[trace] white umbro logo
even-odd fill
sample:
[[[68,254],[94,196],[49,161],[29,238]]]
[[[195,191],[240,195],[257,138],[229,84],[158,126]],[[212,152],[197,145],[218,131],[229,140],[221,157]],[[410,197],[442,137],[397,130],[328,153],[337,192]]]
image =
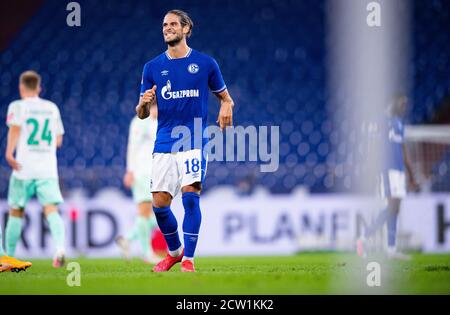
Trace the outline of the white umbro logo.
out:
[[[163,70],[162,72],[161,70],[161,75],[164,76],[168,75],[169,71],[167,70]]]
[[[197,64],[193,63],[188,66],[188,71],[193,74],[197,73],[199,70],[199,66]]]

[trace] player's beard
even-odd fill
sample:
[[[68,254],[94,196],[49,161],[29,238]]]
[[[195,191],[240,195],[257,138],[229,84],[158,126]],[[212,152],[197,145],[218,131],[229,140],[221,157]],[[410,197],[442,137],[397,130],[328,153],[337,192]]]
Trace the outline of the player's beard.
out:
[[[165,42],[170,46],[173,47],[180,43],[183,38],[183,35],[181,34],[176,34],[176,37],[173,39]]]

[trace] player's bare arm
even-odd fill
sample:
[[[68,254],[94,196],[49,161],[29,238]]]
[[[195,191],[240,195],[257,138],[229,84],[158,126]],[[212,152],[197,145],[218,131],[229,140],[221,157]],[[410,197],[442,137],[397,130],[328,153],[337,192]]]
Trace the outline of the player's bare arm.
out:
[[[11,125],[9,129],[7,139],[7,146],[5,154],[5,157],[7,162],[13,169],[17,171],[20,170],[20,165],[15,158],[14,155],[20,135],[20,126]]]
[[[140,99],[136,109],[137,116],[141,119],[144,119],[150,116],[150,106],[156,104],[156,86],[155,84],[152,88],[146,91],[145,92]]]
[[[407,172],[408,180],[408,182],[410,186],[413,190],[418,190],[419,188],[419,186],[416,180],[415,179],[408,153],[407,147],[406,144],[403,144],[402,147],[403,153],[403,157],[405,168]]]
[[[56,147],[59,148],[62,146],[63,141],[63,137],[62,135],[58,135],[57,138]]]
[[[219,100],[221,105],[217,121],[216,121],[219,125],[221,129],[222,130],[226,128],[228,126],[232,126],[233,124],[233,111],[234,103],[227,89],[223,91],[215,94],[216,96]]]

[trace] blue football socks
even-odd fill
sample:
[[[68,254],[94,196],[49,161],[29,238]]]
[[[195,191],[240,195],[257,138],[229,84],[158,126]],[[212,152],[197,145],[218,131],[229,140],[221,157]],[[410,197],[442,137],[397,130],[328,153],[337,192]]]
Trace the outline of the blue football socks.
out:
[[[169,206],[160,208],[153,207],[154,213],[156,217],[159,227],[164,236],[168,246],[170,252],[176,252],[181,248],[181,244],[178,233],[178,226],[177,221],[174,215]]]
[[[188,259],[192,259],[194,256],[198,238],[201,222],[201,213],[199,203],[199,194],[192,192],[185,192],[182,196],[182,200],[185,211],[185,214],[183,223],[184,243],[185,249],[184,256]]]

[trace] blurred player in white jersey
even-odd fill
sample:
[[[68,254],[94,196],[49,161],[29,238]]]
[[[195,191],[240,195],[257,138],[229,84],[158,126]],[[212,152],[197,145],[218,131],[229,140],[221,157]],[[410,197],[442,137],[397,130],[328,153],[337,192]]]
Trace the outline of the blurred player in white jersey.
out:
[[[404,142],[404,129],[403,116],[406,112],[408,100],[406,96],[396,96],[389,107],[386,128],[380,128],[378,136],[383,141],[386,152],[383,169],[379,177],[379,191],[380,197],[386,200],[387,206],[378,216],[372,225],[367,228],[364,234],[357,242],[357,252],[359,256],[366,256],[367,252],[367,243],[375,234],[379,230],[386,224],[387,226],[388,258],[406,260],[411,257],[398,251],[396,246],[397,232],[397,220],[400,209],[401,201],[407,194],[407,178],[410,189],[417,191],[419,187],[415,180],[411,165],[408,157],[406,145]]]
[[[19,90],[21,99],[11,103],[8,108],[7,119],[8,133],[6,153],[6,160],[13,170],[9,183],[8,200],[10,211],[5,233],[7,255],[14,257],[17,243],[20,238],[23,224],[24,209],[28,201],[35,195],[43,206],[45,214],[56,249],[53,262],[53,267],[60,267],[64,265],[65,257],[65,227],[57,206],[64,201],[59,188],[56,151],[62,144],[64,130],[58,107],[53,102],[39,98],[41,78],[35,71],[27,71],[21,74],[19,82]]]
[[[158,226],[152,210],[152,195],[150,187],[150,178],[152,170],[152,154],[156,137],[157,123],[157,110],[156,106],[152,106],[150,110],[150,116],[142,121],[136,115],[131,122],[129,132],[127,154],[127,171],[123,180],[124,184],[127,188],[131,188],[133,197],[138,206],[138,214],[133,228],[124,236],[119,236],[115,241],[121,249],[123,257],[129,258],[130,252],[130,241],[139,240],[142,249],[144,261],[151,264],[159,262],[159,257],[154,254],[150,244],[150,238],[153,230]]]

